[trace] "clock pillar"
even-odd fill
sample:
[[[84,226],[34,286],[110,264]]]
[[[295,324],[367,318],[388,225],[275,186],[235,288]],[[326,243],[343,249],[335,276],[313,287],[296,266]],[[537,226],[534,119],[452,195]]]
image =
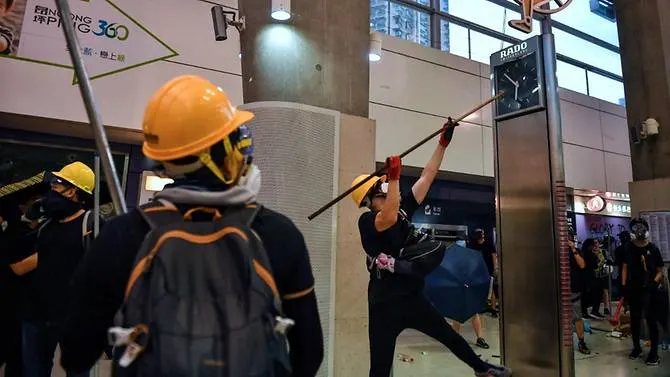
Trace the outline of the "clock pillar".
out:
[[[570,270],[567,246],[567,216],[559,101],[557,84],[554,41],[548,17],[541,36],[535,37],[492,55],[493,84],[495,93],[506,85],[499,75],[510,75],[514,88],[514,97],[503,98],[495,107],[494,131],[498,248],[500,256],[501,338],[501,351],[505,364],[513,368],[515,377],[574,377],[574,359],[572,339],[572,306],[570,294]],[[526,100],[530,96],[517,93],[524,85],[520,80],[538,74],[539,101]],[[533,54],[538,54],[538,59],[532,59]]]

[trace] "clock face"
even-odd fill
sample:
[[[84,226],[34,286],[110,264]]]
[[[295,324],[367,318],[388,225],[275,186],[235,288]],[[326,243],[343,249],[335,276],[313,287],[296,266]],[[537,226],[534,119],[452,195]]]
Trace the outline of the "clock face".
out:
[[[495,67],[496,92],[504,91],[504,93],[501,98],[497,100],[497,117],[508,115],[541,106],[541,101],[542,89],[540,79],[541,76],[538,70],[537,52],[533,52],[519,59],[511,61]]]

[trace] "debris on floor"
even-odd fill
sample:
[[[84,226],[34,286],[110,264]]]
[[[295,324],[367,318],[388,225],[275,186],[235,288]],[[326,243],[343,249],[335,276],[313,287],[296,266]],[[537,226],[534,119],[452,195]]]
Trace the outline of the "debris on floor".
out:
[[[401,362],[412,363],[414,362],[414,358],[411,356],[406,354],[400,353],[398,354],[398,358]]]

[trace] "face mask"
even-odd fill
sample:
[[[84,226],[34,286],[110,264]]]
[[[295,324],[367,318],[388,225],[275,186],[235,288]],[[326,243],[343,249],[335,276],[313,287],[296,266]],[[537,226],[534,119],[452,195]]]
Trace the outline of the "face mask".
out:
[[[462,247],[466,247],[466,241],[462,240],[460,240],[456,241],[456,243],[457,245]]]
[[[52,190],[49,190],[42,204],[46,215],[52,219],[61,220],[73,214],[81,209],[81,204],[73,202],[60,194]]]

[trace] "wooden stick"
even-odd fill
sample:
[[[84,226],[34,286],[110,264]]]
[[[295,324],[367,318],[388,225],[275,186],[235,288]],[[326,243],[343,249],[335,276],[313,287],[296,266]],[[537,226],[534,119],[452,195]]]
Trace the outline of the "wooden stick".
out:
[[[366,178],[357,184],[353,186],[323,206],[308,217],[310,221],[318,216],[347,196],[374,177],[382,174],[386,169],[386,165],[371,174]],[[502,96],[503,92],[501,92],[474,108],[470,110],[452,122],[455,124],[459,123],[472,114],[476,112]],[[436,136],[443,132],[443,128],[441,128],[434,132],[417,143],[399,155],[402,158],[414,151]]]

